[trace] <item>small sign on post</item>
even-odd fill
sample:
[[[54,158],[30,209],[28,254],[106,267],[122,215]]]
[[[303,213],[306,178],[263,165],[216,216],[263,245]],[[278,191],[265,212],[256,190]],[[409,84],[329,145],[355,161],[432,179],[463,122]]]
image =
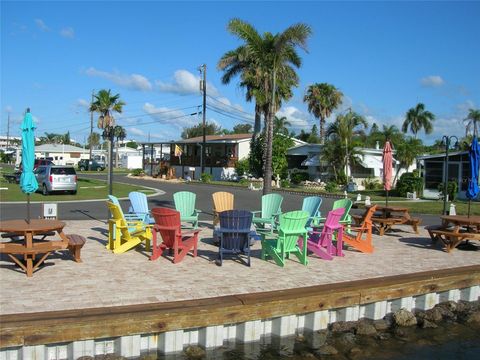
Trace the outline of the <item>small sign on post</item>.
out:
[[[43,218],[46,219],[56,220],[57,218],[57,204],[55,203],[51,203],[47,204],[43,204]]]

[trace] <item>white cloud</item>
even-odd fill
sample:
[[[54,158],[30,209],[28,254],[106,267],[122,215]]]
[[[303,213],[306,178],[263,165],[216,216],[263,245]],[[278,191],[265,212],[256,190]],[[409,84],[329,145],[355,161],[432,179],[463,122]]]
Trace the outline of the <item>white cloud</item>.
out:
[[[74,29],[71,27],[65,27],[60,30],[60,34],[62,37],[69,38],[73,39],[75,35]]]
[[[42,19],[35,19],[35,23],[37,27],[41,30],[45,32],[48,31],[50,31],[50,29],[45,23]]]
[[[144,136],[148,135],[142,130],[134,127],[129,127],[128,129],[127,127],[127,132],[130,134],[138,136]]]
[[[420,80],[421,85],[425,87],[439,87],[445,84],[445,82],[441,76],[437,75],[432,75],[425,77]]]
[[[107,72],[98,70],[90,66],[85,72],[89,76],[96,77],[100,77],[108,80],[120,86],[130,89],[143,91],[147,91],[152,90],[152,85],[149,80],[145,77],[141,75],[137,74],[133,74],[127,75],[116,72],[112,73]]]
[[[88,109],[89,109],[90,105],[90,104],[87,100],[83,99],[77,99],[76,104],[76,106],[81,108]]]
[[[194,125],[199,121],[196,115],[189,116],[183,112],[178,110],[173,110],[166,107],[156,107],[150,103],[144,103],[143,110],[150,115],[151,118],[155,120],[160,124],[166,124],[175,126],[179,128],[188,127]]]
[[[308,113],[303,112],[293,106],[287,106],[280,109],[276,114],[277,117],[286,117],[287,121],[291,123],[291,128],[300,130],[301,129],[306,131],[310,129],[313,124],[310,124],[308,120],[309,118]]]
[[[13,111],[13,110],[12,106],[8,105],[5,107],[5,112],[8,112],[6,113],[11,112]]]
[[[164,92],[173,93],[183,95],[200,94],[200,77],[195,75],[190,72],[186,70],[177,70],[174,74],[173,82],[169,83],[158,80],[155,82],[157,87],[159,91]],[[218,90],[211,84],[207,82],[207,92],[209,95],[216,96],[218,95]]]

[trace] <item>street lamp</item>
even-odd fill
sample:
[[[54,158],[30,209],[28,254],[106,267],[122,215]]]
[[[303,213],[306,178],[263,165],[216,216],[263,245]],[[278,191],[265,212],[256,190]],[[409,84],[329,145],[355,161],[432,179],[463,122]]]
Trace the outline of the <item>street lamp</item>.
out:
[[[447,215],[446,207],[447,209],[447,203],[448,181],[448,172],[449,152],[450,146],[453,139],[455,139],[454,149],[458,149],[458,138],[454,135],[450,136],[444,135],[442,138],[442,143],[445,147],[446,153],[445,160],[444,164],[445,164],[444,168],[443,197],[443,215]]]
[[[113,145],[114,137],[116,132],[117,126],[106,126],[103,131],[102,136],[103,140],[109,140],[110,144],[109,152],[108,169],[108,177],[109,195],[112,195],[113,191]]]

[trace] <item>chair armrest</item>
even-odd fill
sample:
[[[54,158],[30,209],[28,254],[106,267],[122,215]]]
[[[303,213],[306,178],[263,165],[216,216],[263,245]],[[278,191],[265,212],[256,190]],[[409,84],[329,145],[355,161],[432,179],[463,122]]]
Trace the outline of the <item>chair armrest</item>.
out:
[[[251,211],[252,214],[261,213],[261,209],[260,211]]]
[[[202,211],[198,209],[195,209],[194,212],[197,213],[201,213]]]
[[[153,226],[153,230],[178,230],[178,226],[163,226],[155,224]]]
[[[180,234],[182,237],[187,235],[196,234],[197,234],[203,230],[198,229],[197,230],[193,230],[185,232],[181,232]]]
[[[247,229],[233,229],[219,228],[215,230],[215,232],[222,233],[243,233],[247,234],[251,232],[253,230]]]

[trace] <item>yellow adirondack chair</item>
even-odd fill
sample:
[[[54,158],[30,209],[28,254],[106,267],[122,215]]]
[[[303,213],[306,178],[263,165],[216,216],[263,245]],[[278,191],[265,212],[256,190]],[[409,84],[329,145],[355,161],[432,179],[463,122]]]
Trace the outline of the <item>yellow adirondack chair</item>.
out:
[[[227,192],[216,192],[212,194],[213,206],[213,227],[219,223],[219,213],[225,211],[234,209],[234,194]]]
[[[151,229],[152,225],[145,224],[143,221],[127,221],[124,216],[119,206],[107,200],[107,205],[112,215],[111,219],[109,219],[109,236],[107,248],[117,254],[125,252],[136,246],[145,240],[145,245],[146,251],[150,251],[150,245],[152,237]]]

